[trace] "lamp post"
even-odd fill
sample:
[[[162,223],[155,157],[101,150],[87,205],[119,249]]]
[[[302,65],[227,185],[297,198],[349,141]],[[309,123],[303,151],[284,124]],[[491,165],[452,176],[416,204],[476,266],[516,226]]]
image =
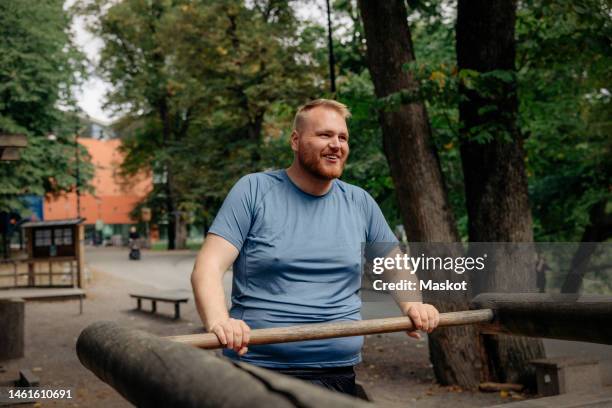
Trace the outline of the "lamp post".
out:
[[[333,46],[332,32],[331,13],[330,1],[326,0],[327,11],[328,29],[328,47],[329,59],[330,81],[330,89],[332,93],[336,93],[335,74],[335,60]]]
[[[143,207],[142,209],[141,207],[141,219],[145,224],[145,244],[146,248],[150,248],[149,229],[149,223],[151,219],[151,209],[147,207]]]

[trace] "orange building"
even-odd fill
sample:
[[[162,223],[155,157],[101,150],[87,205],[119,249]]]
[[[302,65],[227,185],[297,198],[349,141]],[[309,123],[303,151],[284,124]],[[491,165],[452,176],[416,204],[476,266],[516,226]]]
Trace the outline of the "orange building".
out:
[[[123,157],[119,150],[121,139],[113,139],[101,140],[90,138],[79,138],[78,142],[88,150],[95,172],[92,184],[95,190],[93,194],[89,193],[82,193],[80,197],[80,216],[85,218],[85,225],[92,225],[100,221],[107,225],[126,225],[136,222],[128,216],[133,209],[151,190],[153,186],[151,176],[142,175],[131,180],[127,183],[119,177],[119,170]],[[76,193],[70,192],[57,198],[46,196],[44,204],[44,220],[50,220],[69,219],[77,217],[77,206]]]

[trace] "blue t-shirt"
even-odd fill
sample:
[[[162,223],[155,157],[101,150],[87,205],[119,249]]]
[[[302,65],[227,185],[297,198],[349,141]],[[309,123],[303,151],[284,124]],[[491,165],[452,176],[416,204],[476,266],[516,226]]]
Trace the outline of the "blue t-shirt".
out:
[[[231,317],[243,320],[253,329],[347,320],[360,320],[361,250],[363,242],[397,242],[374,199],[362,189],[336,179],[328,192],[320,197],[303,192],[290,179],[284,169],[270,172],[250,174],[240,179],[227,196],[209,231],[224,238],[238,249],[239,254],[233,266],[232,305],[230,312]],[[265,367],[326,367],[354,365],[361,362],[362,336],[266,345],[250,346],[247,354],[241,357],[242,361]],[[223,354],[234,359],[239,358],[235,352],[226,349]]]

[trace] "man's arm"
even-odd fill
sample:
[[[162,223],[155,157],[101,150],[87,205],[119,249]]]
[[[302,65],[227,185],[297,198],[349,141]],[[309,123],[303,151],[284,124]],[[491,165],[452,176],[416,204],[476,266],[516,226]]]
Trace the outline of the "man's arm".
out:
[[[407,332],[409,336],[420,339],[421,335],[416,330],[421,330],[425,332],[430,333],[439,325],[439,311],[432,305],[423,303],[421,294],[418,283],[418,277],[407,269],[393,269],[383,273],[383,280],[386,282],[398,282],[405,280],[413,282],[416,289],[411,292],[409,301],[397,291],[391,291],[391,295],[404,315],[410,317],[415,327],[416,331]],[[398,246],[386,256],[394,259],[397,255],[404,255]]]
[[[225,272],[233,263],[239,254],[238,250],[226,240],[218,235],[208,234],[202,247],[197,256],[191,278],[197,310],[207,331],[212,332],[216,335],[221,343],[242,355],[246,353],[250,334],[250,329],[244,321],[230,318],[227,308],[222,279]]]

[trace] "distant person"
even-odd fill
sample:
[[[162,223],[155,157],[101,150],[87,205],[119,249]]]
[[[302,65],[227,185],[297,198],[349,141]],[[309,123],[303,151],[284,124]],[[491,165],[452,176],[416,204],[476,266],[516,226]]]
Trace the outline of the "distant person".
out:
[[[129,258],[132,260],[139,260],[141,256],[140,251],[140,241],[139,243],[140,236],[135,226],[131,226],[129,234],[129,245],[130,251]]]
[[[131,226],[129,232],[129,240],[134,241],[134,240],[138,240],[140,238],[140,234],[138,232],[136,227],[135,226]]]

